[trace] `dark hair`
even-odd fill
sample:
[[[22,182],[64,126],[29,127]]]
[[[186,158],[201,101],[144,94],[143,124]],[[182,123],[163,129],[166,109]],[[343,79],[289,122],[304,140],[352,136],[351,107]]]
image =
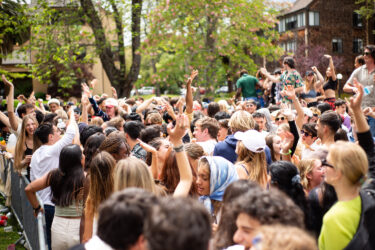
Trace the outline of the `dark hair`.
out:
[[[337,107],[345,104],[347,103],[345,101],[341,99],[337,99],[334,104],[336,108]]]
[[[104,98],[100,98],[97,102],[97,105],[101,105],[103,102],[104,101],[108,98],[102,97]]]
[[[122,145],[124,145],[126,150],[126,155],[129,156],[131,151],[130,148],[130,147],[123,137],[117,136],[109,136],[103,141],[99,148],[100,151],[105,151],[109,153],[110,153],[117,161],[118,157],[115,157],[120,153],[120,149]]]
[[[52,123],[54,119],[54,118],[58,116],[56,113],[48,113],[50,114],[46,114],[44,117],[43,122],[46,123]]]
[[[300,176],[297,167],[292,163],[288,161],[276,161],[271,164],[269,168],[270,175],[272,184],[278,187],[278,189],[282,191],[290,197],[294,201],[296,205],[300,207],[305,214],[305,221],[306,225],[308,225],[307,221],[309,212],[305,195],[303,187],[299,180]]]
[[[53,125],[49,123],[43,123],[36,129],[33,136],[39,140],[42,144],[44,144],[48,143],[49,137],[49,135],[54,133],[53,129]]]
[[[128,134],[131,139],[135,140],[140,137],[141,130],[144,129],[145,126],[140,122],[136,121],[129,121],[124,124],[124,132]]]
[[[292,58],[294,57],[290,57],[288,56],[284,58],[283,63],[283,64],[287,64],[291,69],[295,69],[295,60]]]
[[[282,72],[280,68],[276,68],[273,73],[273,75],[280,74],[281,76]]]
[[[252,114],[253,118],[265,118],[265,115],[263,113],[259,112],[255,112]]]
[[[365,64],[364,57],[363,55],[360,55],[358,56],[354,59],[358,62],[357,63],[361,65],[361,66]]]
[[[241,78],[244,74],[248,74],[248,71],[246,69],[242,69],[240,72],[240,76]]]
[[[273,146],[273,142],[274,138],[278,135],[274,134],[270,134],[265,137],[266,143],[266,144],[270,150],[271,155],[271,159],[273,162],[276,161],[275,155],[275,151]]]
[[[82,152],[80,146],[75,144],[71,144],[64,147],[61,151],[59,159],[59,168],[53,170],[49,173],[47,179],[47,183],[51,186],[52,197],[51,201],[56,205],[65,207],[71,205],[73,201],[77,202],[83,200],[83,187],[85,179],[84,172],[81,163],[82,156]]]
[[[145,237],[148,243],[149,250],[173,250],[177,249],[182,250],[208,250],[209,242],[211,235],[211,227],[210,216],[206,208],[196,200],[189,198],[176,198],[168,197],[162,199],[159,205],[154,206],[151,215],[147,217],[145,225]]]
[[[321,103],[317,105],[317,108],[320,110],[321,114],[322,114],[327,111],[331,110],[331,108],[330,104],[329,104],[325,102],[323,103]]]
[[[43,122],[44,118],[44,114],[40,111],[39,110],[35,110],[36,119],[38,122],[38,124],[41,124]]]
[[[85,127],[84,127],[80,133],[80,142],[83,147],[84,147],[88,138],[92,135],[96,133],[103,133],[103,132],[102,128],[94,125],[90,125]]]
[[[312,137],[317,137],[316,123],[306,123],[308,124],[303,124],[302,129],[303,130],[309,133],[309,135],[310,133]]]
[[[158,125],[152,125],[148,126],[144,129],[141,131],[140,138],[143,142],[148,143],[154,139],[155,138],[160,137],[161,127]]]
[[[217,112],[214,116],[214,117],[217,121],[225,119],[229,119],[231,117],[229,113],[228,115],[228,113],[224,111],[219,111],[221,112]]]
[[[159,137],[157,137],[155,138],[148,143],[149,145],[153,147],[157,150],[159,150],[163,140],[165,140],[166,139]],[[147,151],[146,157],[146,161],[145,161],[148,166],[151,166],[152,162],[152,153],[148,152]]]
[[[321,114],[319,121],[322,125],[327,125],[333,133],[337,133],[336,132],[341,126],[341,119],[339,115],[336,112],[332,111],[327,111]]]
[[[20,105],[17,109],[17,113],[20,118],[22,118],[25,114],[26,116],[27,110],[28,109],[32,109],[35,107],[32,104],[28,103]]]
[[[127,114],[124,116],[124,120],[127,122],[128,121],[137,121],[142,122],[142,118],[141,117],[138,113],[133,112],[129,114]]]
[[[232,134],[231,130],[229,126],[229,119],[220,119],[222,120],[218,120],[219,124],[219,128],[220,127],[224,128],[228,130],[228,135]]]
[[[257,183],[247,180],[242,179],[229,184],[224,193],[223,200],[222,213],[220,221],[216,232],[214,238],[214,249],[218,250],[224,249],[235,244],[233,240],[233,236],[237,228],[235,222],[236,220],[234,211],[230,208],[233,201],[245,193],[250,191],[253,192],[261,191],[261,187]]]
[[[219,128],[219,123],[213,118],[207,117],[205,117],[200,119],[195,123],[200,123],[199,124],[203,132],[207,127],[208,133],[212,139],[213,138],[216,139],[217,137],[218,132],[220,127]],[[197,124],[195,124],[196,127]]]
[[[235,219],[240,213],[244,213],[253,218],[258,220],[263,225],[267,225],[278,224],[294,226],[304,229],[303,214],[300,208],[288,197],[283,193],[275,189],[267,190],[260,189],[254,192],[251,190],[241,195],[232,202],[231,207],[235,214]]]
[[[336,131],[336,132],[334,136],[334,141],[338,141],[340,140],[345,141],[349,141],[347,134],[347,133],[344,129],[340,128]]]
[[[214,118],[216,113],[218,113],[220,111],[220,107],[219,104],[215,102],[212,102],[208,104],[207,113],[208,116],[212,118]]]
[[[368,44],[370,45],[366,45],[365,48],[366,49],[368,49],[370,51],[371,55],[371,56],[373,59],[374,61],[375,59],[375,45]]]
[[[85,157],[85,165],[84,167],[85,171],[89,169],[90,165],[91,162],[94,157],[98,151],[99,148],[102,143],[105,139],[106,137],[101,133],[95,133],[88,138],[85,145],[83,153],[84,153]]]
[[[152,206],[158,203],[157,197],[151,193],[139,188],[128,188],[110,196],[110,198],[101,205],[99,209],[98,229],[97,231],[98,237],[114,249],[122,249],[126,250],[136,243],[139,237],[143,232],[144,222],[151,212]]]

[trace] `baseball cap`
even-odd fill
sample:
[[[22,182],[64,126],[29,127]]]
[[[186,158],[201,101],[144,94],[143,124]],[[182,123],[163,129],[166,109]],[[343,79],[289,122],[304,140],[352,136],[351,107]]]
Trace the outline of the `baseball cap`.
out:
[[[237,132],[234,134],[234,138],[238,140],[243,142],[244,146],[249,150],[255,153],[258,153],[263,152],[266,146],[266,142],[264,136],[259,132],[255,130],[249,130],[245,132]]]

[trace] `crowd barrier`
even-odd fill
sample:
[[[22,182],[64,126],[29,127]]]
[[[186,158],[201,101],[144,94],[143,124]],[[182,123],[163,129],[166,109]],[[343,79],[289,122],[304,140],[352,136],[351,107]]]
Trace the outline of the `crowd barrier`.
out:
[[[5,186],[5,191],[4,193],[7,199],[8,205],[10,204],[11,209],[21,228],[23,237],[26,241],[30,249],[34,249],[47,250],[45,223],[44,215],[40,212],[36,219],[33,213],[33,209],[25,194],[24,189],[29,183],[26,177],[15,172],[13,168],[13,161],[7,158],[4,154],[0,154],[0,161],[1,166],[0,171],[0,176]],[[38,200],[42,207],[44,206],[37,194]],[[10,191],[9,188],[9,182],[10,184]]]

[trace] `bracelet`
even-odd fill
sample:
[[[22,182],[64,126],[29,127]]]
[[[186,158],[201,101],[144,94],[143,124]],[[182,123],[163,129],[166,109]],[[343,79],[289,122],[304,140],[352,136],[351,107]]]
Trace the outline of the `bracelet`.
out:
[[[39,206],[37,208],[33,208],[33,209],[35,213],[39,211],[41,208],[40,203]]]
[[[289,149],[288,153],[283,153],[281,149],[280,153],[282,155],[288,155],[292,153],[291,149]]]
[[[173,147],[173,148],[176,153],[184,151],[184,145],[183,144],[177,147]]]

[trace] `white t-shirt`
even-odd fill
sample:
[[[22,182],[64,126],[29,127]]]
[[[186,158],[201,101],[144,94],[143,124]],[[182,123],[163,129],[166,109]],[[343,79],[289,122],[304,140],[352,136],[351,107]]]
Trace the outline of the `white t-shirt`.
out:
[[[244,246],[240,245],[235,245],[231,246],[225,249],[226,250],[244,250],[245,249]]]
[[[71,144],[75,136],[76,130],[74,125],[69,125],[66,132],[62,138],[53,145],[44,145],[39,148],[33,153],[30,165],[31,170],[30,171],[30,177],[31,181],[35,180],[42,177],[50,171],[59,167],[59,159],[60,153],[63,147],[67,145]],[[51,190],[49,186],[48,188],[41,190],[37,192],[43,203],[44,204],[55,206],[54,205],[51,200]]]
[[[113,250],[113,248],[112,248],[97,236],[95,234],[85,245],[85,249],[88,250]]]
[[[198,142],[196,143],[200,145],[200,147],[201,145],[204,151],[205,151],[207,155],[212,155],[216,144],[217,144],[217,141],[214,139],[212,139],[207,141],[202,142]]]

